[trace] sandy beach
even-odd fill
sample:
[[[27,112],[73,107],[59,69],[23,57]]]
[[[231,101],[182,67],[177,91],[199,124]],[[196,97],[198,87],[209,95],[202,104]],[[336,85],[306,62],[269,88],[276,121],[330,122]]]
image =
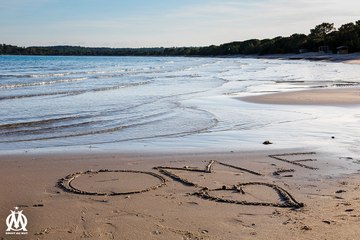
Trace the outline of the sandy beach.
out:
[[[241,100],[255,103],[270,104],[277,104],[300,105],[335,105],[333,106],[342,105],[360,105],[360,88],[337,88],[335,89],[317,89],[301,91],[283,92],[272,94],[259,95],[240,98]]]
[[[60,109],[67,110],[69,103],[74,103],[74,114],[67,117],[49,118],[54,110],[51,103],[43,114],[48,117],[25,121],[17,115],[20,123],[2,125],[4,138],[11,136],[0,155],[0,179],[3,183],[0,192],[0,239],[126,239],[130,240],[165,239],[195,240],[204,239],[215,240],[226,239],[328,239],[357,239],[359,235],[360,200],[358,193],[360,186],[359,167],[360,159],[357,153],[357,107],[360,102],[359,88],[315,89],[245,97],[234,100],[228,92],[240,92],[235,86],[243,81],[233,80],[230,85],[219,93],[187,98],[179,102],[178,98],[183,92],[173,95],[175,105],[156,100],[153,108],[148,107],[148,97],[135,100],[142,108],[130,111],[127,119],[123,113],[134,106],[129,106],[120,111],[116,108],[132,101],[117,102],[122,93],[108,98],[108,86],[95,90],[90,88],[88,97],[80,95],[85,105],[92,94],[104,91],[104,95],[100,95],[98,115],[84,114],[79,116],[79,103],[70,98]],[[9,213],[20,210],[27,218],[26,235],[7,235],[6,219],[11,220]],[[176,144],[177,139],[182,139],[179,144],[193,151],[177,151],[165,144],[153,145],[165,151],[148,151],[150,143],[160,140]],[[124,147],[112,152],[100,147],[112,139],[118,141],[127,133],[133,138],[124,138],[124,145],[108,145]],[[334,124],[328,125],[327,113],[341,108],[323,108],[318,111],[315,105],[340,107],[351,111],[339,111],[337,118],[328,117]],[[285,106],[269,106],[245,103],[241,101],[263,104],[311,105],[295,109],[289,109]],[[34,97],[25,95],[21,98],[7,97],[20,102],[13,105],[26,107],[29,102],[20,100]],[[250,150],[239,150],[234,139],[241,139]],[[271,65],[280,71],[283,65],[271,63],[257,63],[253,66]],[[201,151],[201,139],[208,146],[216,146],[223,151],[208,147],[208,151]],[[344,122],[345,129],[338,126],[344,112],[350,120]],[[140,91],[146,93],[158,89],[162,93],[169,93],[156,84],[151,91],[145,89]],[[120,152],[134,142],[139,143],[129,152]],[[147,128],[137,128],[147,124],[141,121],[154,117]],[[327,72],[333,67],[325,63],[323,72]],[[173,78],[168,90],[181,89],[174,87]],[[173,106],[179,106],[179,113],[173,114]],[[191,136],[201,132],[202,136],[192,140]],[[289,73],[296,69],[289,63]],[[264,145],[265,139],[275,144]],[[115,107],[104,111],[103,106]],[[259,135],[250,135],[251,131],[256,131]],[[178,132],[173,133],[174,127],[179,127]],[[250,76],[258,71],[250,70]],[[230,72],[231,79],[237,74]],[[238,134],[226,136],[227,132]],[[123,118],[131,123],[122,123]],[[221,105],[220,98],[227,104]],[[170,115],[174,121],[167,121]],[[212,136],[210,129],[216,129]],[[64,92],[52,93],[56,96]],[[132,91],[126,96],[134,96]],[[154,115],[154,109],[160,112]],[[278,114],[280,119],[272,117]],[[322,129],[313,129],[324,125]]]
[[[360,240],[360,20],[359,15],[360,1],[283,1],[271,0],[251,1],[219,0],[197,1],[92,1],[17,0],[0,2],[0,240]]]
[[[359,161],[345,156],[330,156],[325,153],[316,153],[308,149],[287,149],[282,151],[252,152],[235,152],[204,154],[76,154],[68,155],[30,154],[2,156],[0,174],[3,183],[0,194],[0,209],[0,215],[3,220],[15,206],[19,206],[28,219],[28,234],[20,239],[240,239],[355,239],[360,233],[358,226],[360,201],[357,192],[360,188],[358,175],[341,175],[343,166]],[[15,239],[14,236],[1,235],[1,239]],[[0,230],[1,234],[5,233],[5,224],[1,224]],[[68,191],[58,184],[69,187]]]

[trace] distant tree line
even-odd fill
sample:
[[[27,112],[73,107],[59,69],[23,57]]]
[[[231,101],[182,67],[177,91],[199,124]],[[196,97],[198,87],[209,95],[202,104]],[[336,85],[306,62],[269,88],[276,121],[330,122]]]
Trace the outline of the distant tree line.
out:
[[[324,46],[332,52],[336,52],[337,47],[342,46],[346,46],[350,52],[360,52],[360,20],[353,23],[347,23],[336,29],[332,23],[323,23],[310,30],[310,34],[294,34],[288,37],[276,37],[272,39],[253,39],[228,43],[217,46],[213,45],[204,47],[181,47],[165,48],[161,47],[157,48],[92,48],[76,46],[62,46],[40,47],[20,47],[4,44],[0,44],[0,55],[59,55],[100,56],[212,56],[235,55],[259,55],[274,54],[297,53],[301,50],[311,52],[318,51],[319,47]]]

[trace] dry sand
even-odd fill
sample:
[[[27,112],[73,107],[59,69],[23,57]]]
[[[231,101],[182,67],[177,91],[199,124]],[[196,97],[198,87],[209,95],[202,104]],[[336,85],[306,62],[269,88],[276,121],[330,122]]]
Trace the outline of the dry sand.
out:
[[[303,105],[356,105],[360,104],[360,88],[337,88],[335,89],[320,89],[300,91],[286,92],[271,94],[253,96],[238,98],[244,101],[256,103],[269,104],[280,104]]]
[[[312,153],[308,150],[282,150],[284,151],[249,153],[175,154],[171,155],[157,154],[136,155],[112,154],[46,155],[0,156],[1,167],[0,174],[2,184],[0,190],[0,239],[142,239],[327,239],[357,239],[360,234],[360,200],[359,195],[360,179],[359,175],[337,176],[329,176],[346,163],[355,161],[355,159],[335,157],[322,153]],[[19,206],[28,219],[28,235],[18,237],[5,235],[5,218],[15,206]],[[78,194],[66,191],[57,184],[59,179],[76,172],[83,172],[89,170],[93,171],[77,175],[70,185],[76,190],[108,195],[101,196]],[[209,196],[250,204],[248,205],[212,201],[193,194],[204,188],[209,189],[223,188],[227,190],[208,191]],[[144,174],[137,172],[96,172],[101,169],[146,171],[157,175]],[[237,191],[228,189],[239,183],[253,183],[249,185],[239,185]],[[136,194],[114,195],[134,191],[146,190],[150,190]],[[150,187],[161,185],[162,177],[166,180],[165,185],[152,189]],[[294,152],[299,154],[268,156]],[[205,171],[209,163],[212,163],[211,171]],[[156,166],[162,166],[167,168],[152,169]],[[304,207],[299,207],[296,203],[304,203]],[[172,178],[162,173],[170,173]]]

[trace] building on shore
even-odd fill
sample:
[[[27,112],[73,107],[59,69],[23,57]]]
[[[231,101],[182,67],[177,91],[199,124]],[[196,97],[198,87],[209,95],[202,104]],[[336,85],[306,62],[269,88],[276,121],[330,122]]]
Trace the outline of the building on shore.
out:
[[[337,54],[348,54],[349,52],[349,48],[346,46],[340,46],[336,48],[337,52]]]
[[[329,46],[325,45],[323,46],[319,46],[318,51],[321,53],[331,53]]]

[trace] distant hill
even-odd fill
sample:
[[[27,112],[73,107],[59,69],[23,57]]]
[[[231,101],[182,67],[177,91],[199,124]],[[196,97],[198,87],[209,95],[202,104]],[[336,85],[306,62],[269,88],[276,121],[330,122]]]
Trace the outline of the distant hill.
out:
[[[277,54],[296,53],[310,51],[318,51],[319,49],[335,53],[339,46],[349,52],[360,52],[360,19],[354,23],[347,23],[336,29],[332,23],[323,23],[310,30],[310,35],[300,34],[294,34],[288,37],[278,37],[271,39],[252,39],[244,41],[238,41],[224,44],[217,46],[213,45],[204,47],[181,47],[165,48],[161,47],[157,48],[96,48],[76,46],[57,46],[43,47],[39,46],[27,47],[21,47],[10,45],[0,44],[0,55],[57,55],[94,56],[213,56],[236,55],[248,55],[252,54],[257,55]]]

